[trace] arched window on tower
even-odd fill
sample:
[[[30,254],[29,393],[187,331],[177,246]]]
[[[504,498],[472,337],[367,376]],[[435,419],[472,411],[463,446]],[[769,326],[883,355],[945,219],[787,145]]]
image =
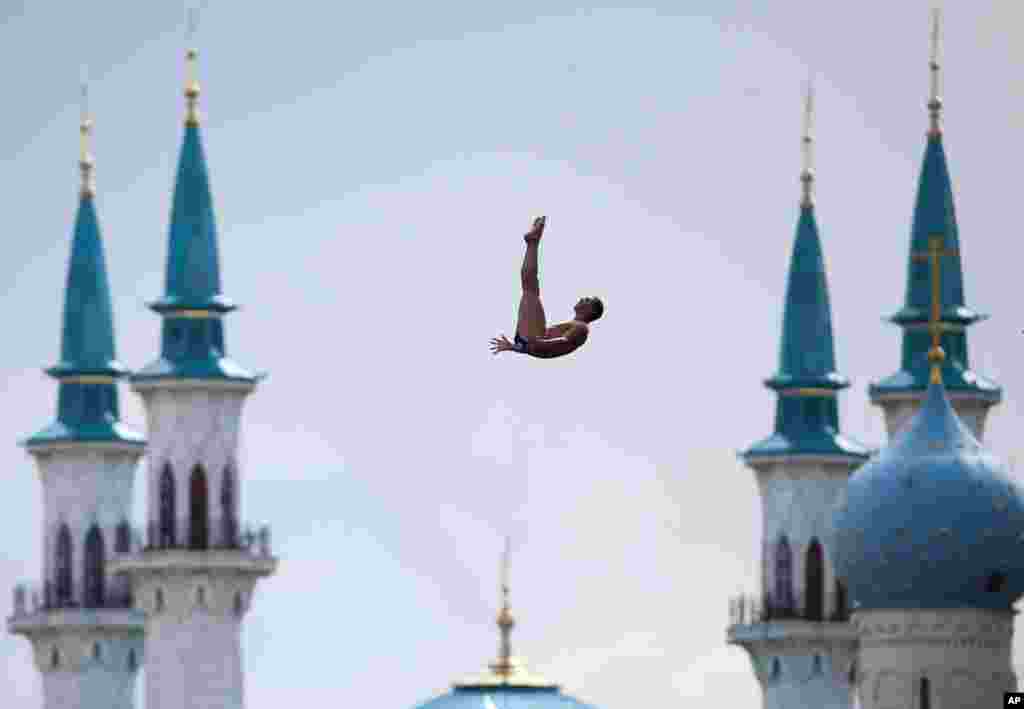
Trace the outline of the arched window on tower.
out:
[[[806,556],[805,571],[805,619],[812,621],[822,621],[824,617],[824,569],[822,548],[818,540],[814,538],[809,545]]]
[[[202,466],[197,465],[193,468],[190,478],[190,503],[189,532],[189,546],[193,549],[207,549],[209,545],[209,511],[207,478]]]
[[[70,530],[66,523],[60,525],[57,536],[55,548],[55,603],[57,607],[65,607],[71,604],[72,598],[72,546]]]
[[[773,617],[786,617],[791,616],[793,611],[792,576],[792,556],[790,547],[786,536],[782,535],[776,545],[775,552],[775,571],[773,605]]]
[[[849,613],[847,605],[846,590],[844,584],[837,578],[835,581],[835,611],[833,615],[833,620],[843,622],[849,620]]]
[[[227,465],[223,472],[220,500],[221,512],[221,524],[222,546],[235,549],[238,545],[238,528],[236,512],[235,491],[235,473],[232,465]]]
[[[102,533],[98,525],[92,524],[86,536],[83,564],[84,593],[83,598],[83,606],[89,608],[96,608],[103,607],[105,594],[104,572],[105,560],[105,551]]]
[[[116,528],[115,547],[115,552],[119,554],[126,554],[131,552],[131,527],[127,520],[123,520]]]
[[[175,523],[175,482],[173,472],[169,464],[165,464],[160,477],[159,493],[158,548],[167,548],[176,546]]]
[[[931,709],[931,699],[930,682],[927,677],[921,677],[919,684],[919,709]]]

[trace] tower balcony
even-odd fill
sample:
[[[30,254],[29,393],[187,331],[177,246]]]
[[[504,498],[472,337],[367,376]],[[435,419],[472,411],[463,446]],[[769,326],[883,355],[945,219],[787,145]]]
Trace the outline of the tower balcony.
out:
[[[841,647],[849,651],[857,644],[857,629],[849,622],[849,612],[841,604],[832,606],[838,610],[826,617],[822,614],[807,613],[803,597],[796,598],[794,603],[776,605],[769,596],[739,595],[729,600],[729,625],[727,629],[727,643],[739,645],[756,654],[763,652],[779,652],[786,648],[813,652]]]
[[[271,539],[271,531],[269,525],[250,525],[240,526],[237,521],[226,517],[213,520],[211,525],[196,524],[190,519],[179,519],[175,525],[158,522],[150,522],[146,528],[146,541],[140,551],[169,550],[226,550],[243,551],[254,557],[272,558]]]
[[[741,594],[729,599],[729,627],[750,626],[771,622],[796,620],[820,623],[847,623],[850,619],[850,614],[844,598],[836,598],[835,594],[829,594],[820,605],[822,610],[827,605],[835,609],[830,613],[818,612],[811,609],[806,602],[805,594],[799,594],[789,602],[777,602],[768,594],[757,595],[751,594]]]

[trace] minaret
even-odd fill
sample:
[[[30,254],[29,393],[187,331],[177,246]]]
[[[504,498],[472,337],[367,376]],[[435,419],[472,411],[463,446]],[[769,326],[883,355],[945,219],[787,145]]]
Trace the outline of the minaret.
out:
[[[987,411],[1001,400],[1001,388],[995,383],[970,370],[966,327],[986,317],[965,306],[963,277],[952,188],[943,145],[941,121],[942,102],[939,87],[939,14],[936,9],[933,17],[930,67],[931,87],[928,105],[930,124],[915,206],[909,256],[905,306],[889,319],[903,329],[901,365],[896,373],[870,385],[869,392],[871,401],[883,409],[888,433],[891,438],[918,408],[927,388],[929,367],[927,359],[930,337],[928,328],[929,306],[928,243],[933,235],[942,235],[944,278],[941,293],[941,315],[942,345],[947,355],[942,368],[943,383],[953,407],[979,440],[983,438]]]
[[[242,403],[255,388],[258,378],[226,357],[222,318],[235,307],[221,292],[215,220],[200,132],[198,108],[199,86],[194,75],[195,50],[187,53],[186,121],[171,215],[165,294],[150,307],[162,316],[161,357],[131,377],[132,386],[144,398],[150,440],[148,451],[148,539],[146,549],[132,558],[117,561],[116,568],[130,574],[137,606],[145,612],[147,645],[146,708],[156,709],[240,709],[244,706],[241,643],[242,621],[259,578],[273,573],[277,562],[269,552],[269,531],[262,530],[256,546],[251,534],[239,534],[239,503],[242,481],[238,452]]]
[[[802,197],[785,301],[779,371],[765,383],[778,394],[774,433],[740,454],[756,476],[762,502],[762,598],[738,598],[733,601],[727,641],[747,650],[762,688],[765,709],[847,709],[853,705],[849,674],[856,648],[855,634],[848,620],[844,589],[834,575],[831,545],[833,507],[852,470],[868,459],[867,449],[839,432],[837,393],[849,383],[836,371],[829,299],[812,194],[814,176],[811,165],[812,89],[808,86],[803,143]]]
[[[81,129],[81,186],[66,286],[60,362],[45,371],[58,382],[57,420],[24,442],[25,448],[35,459],[44,489],[42,589],[30,593],[24,586],[15,590],[14,613],[8,622],[10,632],[26,636],[33,644],[35,663],[41,673],[45,709],[130,709],[134,703],[134,685],[143,650],[143,617],[133,609],[126,579],[114,577],[105,564],[108,557],[132,551],[131,508],[135,469],[144,450],[144,439],[120,424],[116,381],[127,373],[115,356],[112,310],[102,241],[94,204],[93,164],[88,142],[92,124],[83,102]]]
[[[932,285],[930,376],[924,403],[886,448],[853,475],[834,519],[837,570],[847,580],[854,606],[853,624],[859,633],[858,692],[862,709],[1005,706],[1002,695],[1017,688],[1011,657],[1015,602],[1024,594],[1024,563],[1020,552],[1024,541],[1024,490],[1011,479],[1005,466],[987,452],[955,413],[944,391],[942,368],[945,356],[941,345],[940,263],[943,259],[943,234],[935,234],[928,245]]]

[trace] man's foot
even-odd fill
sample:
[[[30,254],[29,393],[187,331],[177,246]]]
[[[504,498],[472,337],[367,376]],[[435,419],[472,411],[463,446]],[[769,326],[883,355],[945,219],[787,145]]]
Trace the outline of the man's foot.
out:
[[[539,242],[542,236],[546,221],[546,216],[541,216],[534,219],[532,228],[524,237],[524,239],[527,244]]]

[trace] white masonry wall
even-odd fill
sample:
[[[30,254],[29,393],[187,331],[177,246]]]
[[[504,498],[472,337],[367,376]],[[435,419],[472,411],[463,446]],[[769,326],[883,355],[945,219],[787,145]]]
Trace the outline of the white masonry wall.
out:
[[[80,602],[83,596],[84,554],[86,534],[93,523],[98,524],[102,532],[106,557],[110,559],[115,550],[116,528],[124,520],[131,522],[131,505],[135,475],[142,448],[98,443],[70,443],[30,449],[37,462],[43,488],[43,581],[56,579],[56,541],[59,524],[66,523],[70,530],[72,545],[73,600]],[[108,573],[106,583],[107,590],[114,588],[118,582]]]
[[[241,644],[241,623],[256,579],[245,575],[171,572],[165,576],[147,575],[140,577],[136,587],[138,603],[147,616],[146,632],[147,654],[145,689],[147,709],[242,709],[244,705],[244,685]]]
[[[188,550],[189,481],[192,470],[198,463],[207,475],[211,538],[215,539],[220,521],[220,491],[225,468],[230,465],[234,472],[234,516],[237,521],[242,482],[237,453],[243,402],[254,385],[236,382],[166,380],[136,385],[146,405],[148,426],[148,518],[154,526],[159,520],[160,477],[165,464],[170,463],[175,476],[178,551],[152,552],[145,569],[131,573],[137,606],[146,613],[146,709],[240,709],[244,707],[241,641],[241,622],[257,577],[245,571],[245,561],[232,568],[232,562],[215,563],[214,559],[246,555],[244,551],[219,550],[215,551]]]
[[[762,570],[764,590],[771,595],[775,588],[775,554],[776,544],[783,533],[787,537],[792,556],[792,595],[798,610],[803,611],[801,600],[804,594],[804,578],[807,552],[814,538],[822,545],[824,568],[825,610],[826,619],[835,609],[835,579],[832,560],[833,534],[833,510],[838,500],[845,492],[846,483],[854,467],[849,463],[830,462],[806,456],[770,463],[758,463],[755,468],[762,505]]]
[[[72,631],[59,632],[49,637],[42,634],[33,636],[35,663],[42,675],[43,709],[132,709],[134,705],[135,683],[142,653],[142,634],[140,629],[133,633],[99,628],[80,628]]]
[[[763,692],[763,709],[850,709],[853,705],[853,690],[848,677],[848,653],[844,652],[833,654],[798,645],[787,649],[773,652],[765,646],[763,653],[759,653],[755,665]]]
[[[194,466],[201,465],[207,478],[211,536],[218,534],[221,515],[221,492],[226,468],[231,467],[234,475],[234,518],[239,519],[242,478],[237,456],[240,439],[240,424],[244,400],[253,385],[235,385],[183,386],[178,382],[166,382],[158,388],[146,388],[141,391],[146,406],[147,422],[148,518],[150,525],[156,525],[159,518],[159,496],[161,476],[166,465],[170,465],[174,475],[177,525],[176,540],[179,545],[188,541],[189,483]]]
[[[860,638],[858,693],[862,709],[920,709],[919,686],[922,677],[927,677],[931,686],[931,709],[952,709],[1002,706],[1003,692],[1016,691],[1017,683],[1011,664],[1013,614],[969,609],[900,611],[888,610],[858,611],[853,617]]]

